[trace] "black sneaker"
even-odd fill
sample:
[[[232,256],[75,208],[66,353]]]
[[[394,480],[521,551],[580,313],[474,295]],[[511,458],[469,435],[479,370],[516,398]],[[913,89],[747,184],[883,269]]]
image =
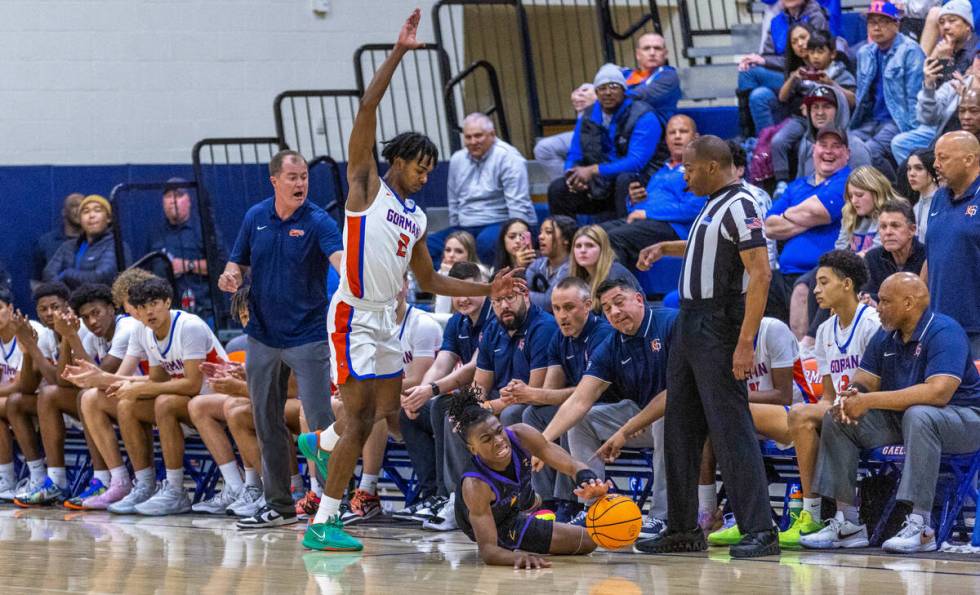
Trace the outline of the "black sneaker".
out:
[[[298,520],[295,512],[290,512],[284,515],[266,505],[261,508],[255,515],[240,519],[236,524],[237,528],[242,529],[268,528],[295,524]]]
[[[743,536],[739,543],[730,546],[729,554],[734,558],[746,558],[776,555],[780,555],[780,548],[778,540],[778,534],[776,528],[771,530],[749,533]]]
[[[703,533],[700,528],[696,527],[687,531],[668,531],[658,536],[639,540],[634,545],[634,551],[638,553],[644,553],[657,554],[679,552],[695,552],[707,550],[707,544]]]
[[[396,511],[392,514],[393,518],[410,521],[422,521],[429,520],[433,513],[432,511],[438,509],[440,500],[435,496],[429,496],[428,498],[422,499],[418,499],[415,503],[400,510]]]

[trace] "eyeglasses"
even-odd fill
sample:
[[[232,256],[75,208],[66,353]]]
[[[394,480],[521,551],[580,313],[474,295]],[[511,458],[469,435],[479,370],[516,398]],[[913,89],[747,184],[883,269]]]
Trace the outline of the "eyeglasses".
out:
[[[521,294],[510,294],[512,295],[495,298],[491,298],[491,304],[495,306],[499,306],[508,303],[514,303],[518,301],[518,298],[522,297]]]

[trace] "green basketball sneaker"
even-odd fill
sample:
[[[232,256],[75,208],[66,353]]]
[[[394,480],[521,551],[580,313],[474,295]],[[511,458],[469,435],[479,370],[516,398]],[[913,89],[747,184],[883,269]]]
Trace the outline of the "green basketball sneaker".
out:
[[[309,549],[324,551],[360,551],[364,547],[361,543],[343,530],[343,523],[339,514],[328,519],[325,523],[309,525],[303,539],[303,546]]]
[[[723,527],[711,533],[707,537],[707,541],[709,545],[716,546],[729,546],[737,544],[741,541],[742,536],[735,520],[734,514],[729,513],[724,515],[724,522]]]
[[[327,477],[327,467],[331,452],[321,449],[319,445],[320,431],[306,433],[300,434],[297,439],[297,445],[304,457],[314,462],[322,479],[322,485],[325,485]]]
[[[798,515],[791,513],[791,517],[793,521],[792,525],[784,531],[779,533],[779,543],[781,547],[790,548],[801,548],[800,540],[801,536],[816,532],[823,528],[824,524],[813,520],[812,515],[807,511],[803,510]]]

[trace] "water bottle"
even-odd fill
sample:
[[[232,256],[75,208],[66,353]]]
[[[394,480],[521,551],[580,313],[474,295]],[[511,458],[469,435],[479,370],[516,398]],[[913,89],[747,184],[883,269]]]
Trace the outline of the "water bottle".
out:
[[[797,482],[793,482],[790,486],[789,491],[789,495],[788,510],[791,515],[799,516],[803,508],[803,497],[801,484]]]
[[[181,309],[185,311],[193,313],[196,306],[196,301],[194,293],[192,289],[188,288],[181,294]]]

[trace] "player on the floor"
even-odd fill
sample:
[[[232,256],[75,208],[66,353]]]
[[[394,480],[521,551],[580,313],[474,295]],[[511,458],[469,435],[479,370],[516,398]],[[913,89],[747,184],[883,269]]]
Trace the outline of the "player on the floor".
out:
[[[172,287],[163,279],[152,279],[130,287],[129,300],[146,326],[138,331],[139,342],[149,359],[150,371],[147,382],[126,381],[108,391],[115,400],[120,431],[136,475],[136,484],[126,497],[108,506],[110,512],[122,514],[136,513],[155,516],[189,512],[191,504],[183,485],[184,438],[180,423],[190,423],[187,407],[191,397],[209,392],[200,369],[202,362],[220,363],[226,360],[225,351],[209,327],[198,316],[179,310],[171,310]],[[156,491],[152,452],[147,450],[146,436],[153,425],[157,425],[167,478]],[[103,452],[115,450],[115,433],[108,421],[91,426],[93,437]]]
[[[425,245],[426,215],[409,196],[421,190],[437,162],[438,149],[423,133],[401,133],[385,145],[382,154],[390,166],[383,179],[379,177],[374,152],[376,137],[376,110],[403,55],[424,45],[415,38],[421,14],[417,8],[403,25],[396,44],[364,92],[349,142],[347,174],[349,186],[344,234],[344,266],[339,290],[334,294],[328,315],[333,379],[338,386],[345,406],[345,419],[320,432],[303,434],[298,441],[303,454],[314,460],[321,475],[326,477],[324,496],[313,523],[308,527],[303,543],[311,549],[349,551],[362,549],[360,542],[344,532],[339,513],[342,495],[375,421],[397,412],[399,407],[403,358],[395,317],[395,298],[401,287],[404,274],[410,266],[423,292],[452,296],[509,295],[526,285],[510,271],[499,274],[492,285],[463,281],[437,274]]]
[[[533,513],[539,503],[531,485],[531,456],[536,457],[545,464],[574,479],[576,487],[573,494],[587,501],[604,497],[611,485],[601,481],[587,465],[572,458],[563,448],[548,440],[538,431],[523,422],[505,428],[493,413],[476,399],[476,389],[468,388],[453,397],[448,413],[455,430],[465,441],[472,455],[470,466],[464,473],[457,489],[455,511],[457,523],[465,534],[478,544],[480,558],[487,564],[512,566],[516,568],[543,568],[551,565],[539,555],[550,554],[565,555],[586,554],[595,550],[596,546],[584,527],[537,518]]]

